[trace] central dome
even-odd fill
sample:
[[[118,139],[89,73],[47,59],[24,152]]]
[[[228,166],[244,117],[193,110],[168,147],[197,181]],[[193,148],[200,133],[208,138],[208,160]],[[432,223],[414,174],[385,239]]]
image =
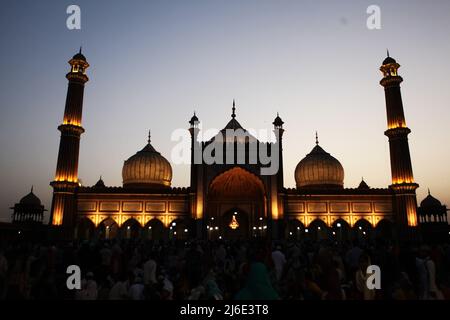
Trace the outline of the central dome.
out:
[[[154,149],[150,142],[150,134],[149,137],[148,144],[141,150],[124,162],[122,173],[123,183],[123,187],[170,187],[172,176],[172,169],[170,163],[158,152]]]
[[[306,157],[299,162],[295,170],[295,177],[297,188],[305,188],[309,187],[314,188],[343,188],[344,170],[340,162],[320,147],[316,141],[316,145]]]

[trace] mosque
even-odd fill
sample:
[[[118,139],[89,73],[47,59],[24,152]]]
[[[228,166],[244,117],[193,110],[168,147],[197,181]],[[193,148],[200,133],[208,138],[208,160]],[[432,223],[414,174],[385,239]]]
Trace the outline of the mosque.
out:
[[[181,188],[171,186],[172,174],[171,164],[152,144],[150,138],[141,149],[124,161],[122,170],[123,186],[107,186],[102,179],[92,186],[81,186],[78,177],[79,144],[83,131],[82,122],[83,96],[85,85],[89,80],[86,72],[89,65],[81,50],[69,60],[70,70],[67,74],[68,88],[63,120],[58,129],[61,133],[55,180],[50,183],[54,189],[49,224],[70,238],[96,238],[195,239],[245,239],[253,237],[269,237],[274,239],[329,238],[342,239],[380,237],[388,238],[407,237],[414,233],[420,223],[434,222],[448,225],[445,206],[429,195],[417,209],[416,191],[418,184],[414,181],[408,141],[410,131],[405,122],[400,86],[403,79],[398,73],[399,65],[389,54],[380,67],[382,77],[380,84],[384,88],[387,114],[387,128],[385,132],[389,142],[392,184],[382,188],[370,188],[363,179],[357,188],[344,188],[344,169],[340,162],[325,150],[317,138],[309,154],[299,161],[294,173],[297,188],[285,188],[283,180],[283,121],[278,114],[272,123],[277,142],[257,143],[257,148],[266,147],[268,152],[277,156],[279,167],[276,173],[263,175],[260,170],[267,165],[260,156],[253,162],[246,156],[243,161],[209,164],[204,161],[194,161],[194,150],[202,150],[221,142],[225,145],[222,156],[235,155],[238,149],[250,150],[255,140],[236,137],[223,141],[215,137],[207,141],[199,141],[199,120],[195,113],[188,123],[191,140],[190,186]],[[237,119],[234,100],[231,117],[221,132],[247,132]]]

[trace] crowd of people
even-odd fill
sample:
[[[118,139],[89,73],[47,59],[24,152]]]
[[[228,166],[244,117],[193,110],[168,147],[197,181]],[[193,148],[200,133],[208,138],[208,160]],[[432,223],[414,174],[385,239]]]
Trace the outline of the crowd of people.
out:
[[[179,241],[167,242],[132,240],[92,240],[57,244],[29,242],[17,242],[3,245],[0,250],[0,299],[16,300],[21,299],[134,300],[307,300],[401,300],[409,299],[432,300],[450,299],[450,244],[428,246],[408,245],[402,246],[380,241],[375,243],[337,242],[325,241],[317,242],[252,240],[248,241]],[[71,265],[79,266],[81,271],[80,289],[70,290],[67,285],[68,277],[67,268]],[[371,265],[379,266],[380,282],[378,287],[367,285],[373,274],[366,269]]]

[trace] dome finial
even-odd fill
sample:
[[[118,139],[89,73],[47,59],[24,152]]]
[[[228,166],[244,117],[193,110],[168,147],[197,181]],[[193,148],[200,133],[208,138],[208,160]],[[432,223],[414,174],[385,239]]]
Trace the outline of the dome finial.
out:
[[[315,136],[316,142],[315,140],[317,146],[319,143],[318,136],[318,134],[317,130]]]
[[[430,189],[428,187],[428,195],[430,195]]]
[[[33,193],[34,185],[32,185],[31,188],[31,193]]]
[[[390,57],[389,50],[388,48],[387,51],[387,57]]]
[[[148,135],[148,144],[152,143],[151,142],[151,131],[149,128]]]
[[[80,44],[79,54],[82,54],[82,46]]]
[[[236,110],[235,105],[235,99],[233,99],[232,113],[231,117],[234,119],[236,117],[235,110]]]

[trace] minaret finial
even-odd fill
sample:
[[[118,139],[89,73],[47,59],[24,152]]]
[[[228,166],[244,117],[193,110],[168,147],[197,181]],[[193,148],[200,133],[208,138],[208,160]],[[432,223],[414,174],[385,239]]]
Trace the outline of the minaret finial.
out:
[[[236,110],[235,105],[235,99],[233,99],[232,113],[231,117],[234,119],[236,117],[235,110]]]
[[[428,187],[428,195],[430,195],[430,189]]]
[[[316,145],[320,144],[319,143],[317,130],[315,135],[316,141]]]
[[[32,184],[31,189],[31,193],[33,193],[34,186]]]
[[[151,142],[151,131],[149,128],[148,135],[148,144],[152,143]]]
[[[100,175],[100,179],[98,180],[102,180],[102,175]]]

